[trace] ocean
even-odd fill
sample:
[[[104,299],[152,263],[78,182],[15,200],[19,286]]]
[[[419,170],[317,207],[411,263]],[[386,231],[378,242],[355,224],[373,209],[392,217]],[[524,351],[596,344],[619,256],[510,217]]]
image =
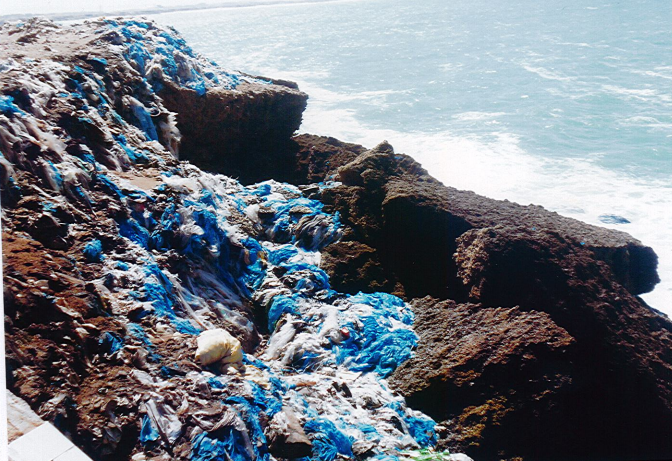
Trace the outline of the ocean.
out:
[[[411,155],[444,184],[523,204],[533,203],[586,222],[628,232],[657,251],[662,282],[642,298],[653,307],[672,317],[672,34],[670,30],[672,3],[668,0],[641,0],[610,2],[588,0],[495,2],[479,0],[351,0],[217,9],[155,15],[150,18],[175,27],[196,50],[228,69],[296,81],[311,97],[300,131],[331,136],[372,147],[385,138],[399,151]]]

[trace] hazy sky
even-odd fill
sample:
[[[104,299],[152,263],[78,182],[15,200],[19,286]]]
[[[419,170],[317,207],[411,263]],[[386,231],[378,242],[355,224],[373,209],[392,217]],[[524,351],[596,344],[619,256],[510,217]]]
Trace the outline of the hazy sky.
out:
[[[222,3],[222,0],[0,0],[0,16],[12,14],[39,14],[80,12],[113,12],[121,10],[125,10],[151,8],[159,5],[167,7],[182,5],[207,4],[210,3]]]

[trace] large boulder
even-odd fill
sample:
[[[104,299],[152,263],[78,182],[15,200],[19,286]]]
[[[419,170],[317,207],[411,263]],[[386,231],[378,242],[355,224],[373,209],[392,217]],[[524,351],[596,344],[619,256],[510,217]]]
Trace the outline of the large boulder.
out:
[[[380,250],[384,266],[398,277],[410,298],[431,295],[440,297],[462,298],[461,283],[455,278],[456,268],[451,256],[456,250],[456,239],[470,229],[480,229],[500,225],[523,228],[554,231],[592,251],[594,257],[608,264],[616,280],[633,294],[641,294],[652,290],[659,280],[657,273],[657,257],[652,249],[625,233],[594,226],[550,212],[537,205],[523,206],[512,202],[490,199],[468,191],[461,191],[444,185],[430,175],[410,156],[397,154],[388,143],[382,142],[379,146],[359,154],[351,162],[340,164],[348,157],[339,152],[333,163],[321,162],[325,177],[332,176],[342,184],[322,190],[320,198],[341,213],[354,232],[350,238]],[[316,142],[315,137],[295,137],[304,152],[308,149],[316,156],[315,151],[325,148],[325,142]],[[350,147],[348,153],[355,154],[358,150]]]
[[[416,357],[400,367],[390,381],[413,404],[446,423],[453,435],[441,443],[446,447],[463,447],[479,460],[521,456],[526,459],[664,459],[672,453],[672,443],[667,435],[672,429],[672,323],[665,317],[649,308],[616,282],[612,269],[578,241],[562,236],[559,232],[499,226],[468,231],[458,239],[454,260],[471,302],[479,304],[459,304],[426,299],[414,302],[420,341]]]
[[[307,102],[308,96],[289,82],[277,81],[278,84],[243,82],[234,89],[214,88],[201,95],[192,89],[168,82],[159,93],[166,107],[177,114],[177,126],[181,133],[181,158],[189,161],[205,170],[223,173],[238,178],[245,184],[272,178],[278,179],[290,175],[294,159],[290,156],[287,146],[294,131],[299,128]]]
[[[557,406],[558,396],[570,393],[577,349],[576,342],[567,331],[555,324],[548,314],[536,311],[524,311],[517,307],[485,307],[479,304],[463,304],[426,297],[414,300],[412,304],[416,317],[414,326],[420,338],[414,357],[400,366],[390,379],[390,385],[405,396],[411,405],[431,415],[449,429],[440,442],[443,447],[453,449],[459,447],[471,452],[476,459],[494,459],[500,450],[504,456],[529,455],[537,440],[547,440],[548,436],[561,438],[568,432],[561,427],[568,421]],[[538,432],[540,420],[559,431]]]

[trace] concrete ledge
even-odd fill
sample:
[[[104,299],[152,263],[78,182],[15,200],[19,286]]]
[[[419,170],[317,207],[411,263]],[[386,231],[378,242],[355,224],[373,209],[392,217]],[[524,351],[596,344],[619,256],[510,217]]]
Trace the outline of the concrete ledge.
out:
[[[51,424],[42,420],[30,407],[26,402],[9,391],[6,391],[7,409],[8,449],[8,461],[91,461],[91,459]]]
[[[44,423],[44,422],[30,407],[24,400],[16,396],[8,390],[6,392],[7,426],[8,444],[35,429]]]
[[[89,457],[78,448],[57,429],[48,422],[44,422],[42,425],[23,435],[9,444],[8,449],[8,455],[9,461],[92,461]]]

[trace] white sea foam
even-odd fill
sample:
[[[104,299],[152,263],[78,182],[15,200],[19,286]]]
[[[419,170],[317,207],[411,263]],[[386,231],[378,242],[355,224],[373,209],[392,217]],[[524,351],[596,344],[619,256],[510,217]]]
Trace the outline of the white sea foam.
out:
[[[596,45],[591,44],[583,42],[578,43],[574,42],[559,42],[558,45],[569,46],[581,47],[590,48],[594,48]]]
[[[487,112],[472,111],[468,112],[464,112],[453,116],[454,119],[462,121],[473,121],[490,120],[494,118],[502,116],[507,114],[504,112]]]
[[[660,78],[668,80],[672,80],[672,75],[666,74],[662,72],[658,72],[647,70],[647,71],[636,69],[634,69],[630,71],[634,74],[647,76],[652,77]]]
[[[647,88],[645,89],[638,89],[626,88],[615,85],[602,85],[602,90],[608,93],[625,97],[626,98],[632,98],[647,102],[655,100],[666,102],[672,102],[672,96],[667,94],[663,94],[656,90]]]
[[[537,67],[527,64],[523,64],[523,68],[528,71],[533,73],[545,79],[551,80],[564,81],[571,81],[576,80],[576,77],[566,76],[562,75],[555,71],[547,69],[543,67]]]
[[[672,130],[672,123],[668,123],[662,122],[655,117],[643,116],[633,116],[619,121],[619,124],[626,126],[645,126],[645,127],[657,130],[670,131]]]
[[[444,63],[446,64],[441,64],[438,66],[439,70],[446,72],[450,72],[458,70],[464,67],[464,65],[459,63]]]

